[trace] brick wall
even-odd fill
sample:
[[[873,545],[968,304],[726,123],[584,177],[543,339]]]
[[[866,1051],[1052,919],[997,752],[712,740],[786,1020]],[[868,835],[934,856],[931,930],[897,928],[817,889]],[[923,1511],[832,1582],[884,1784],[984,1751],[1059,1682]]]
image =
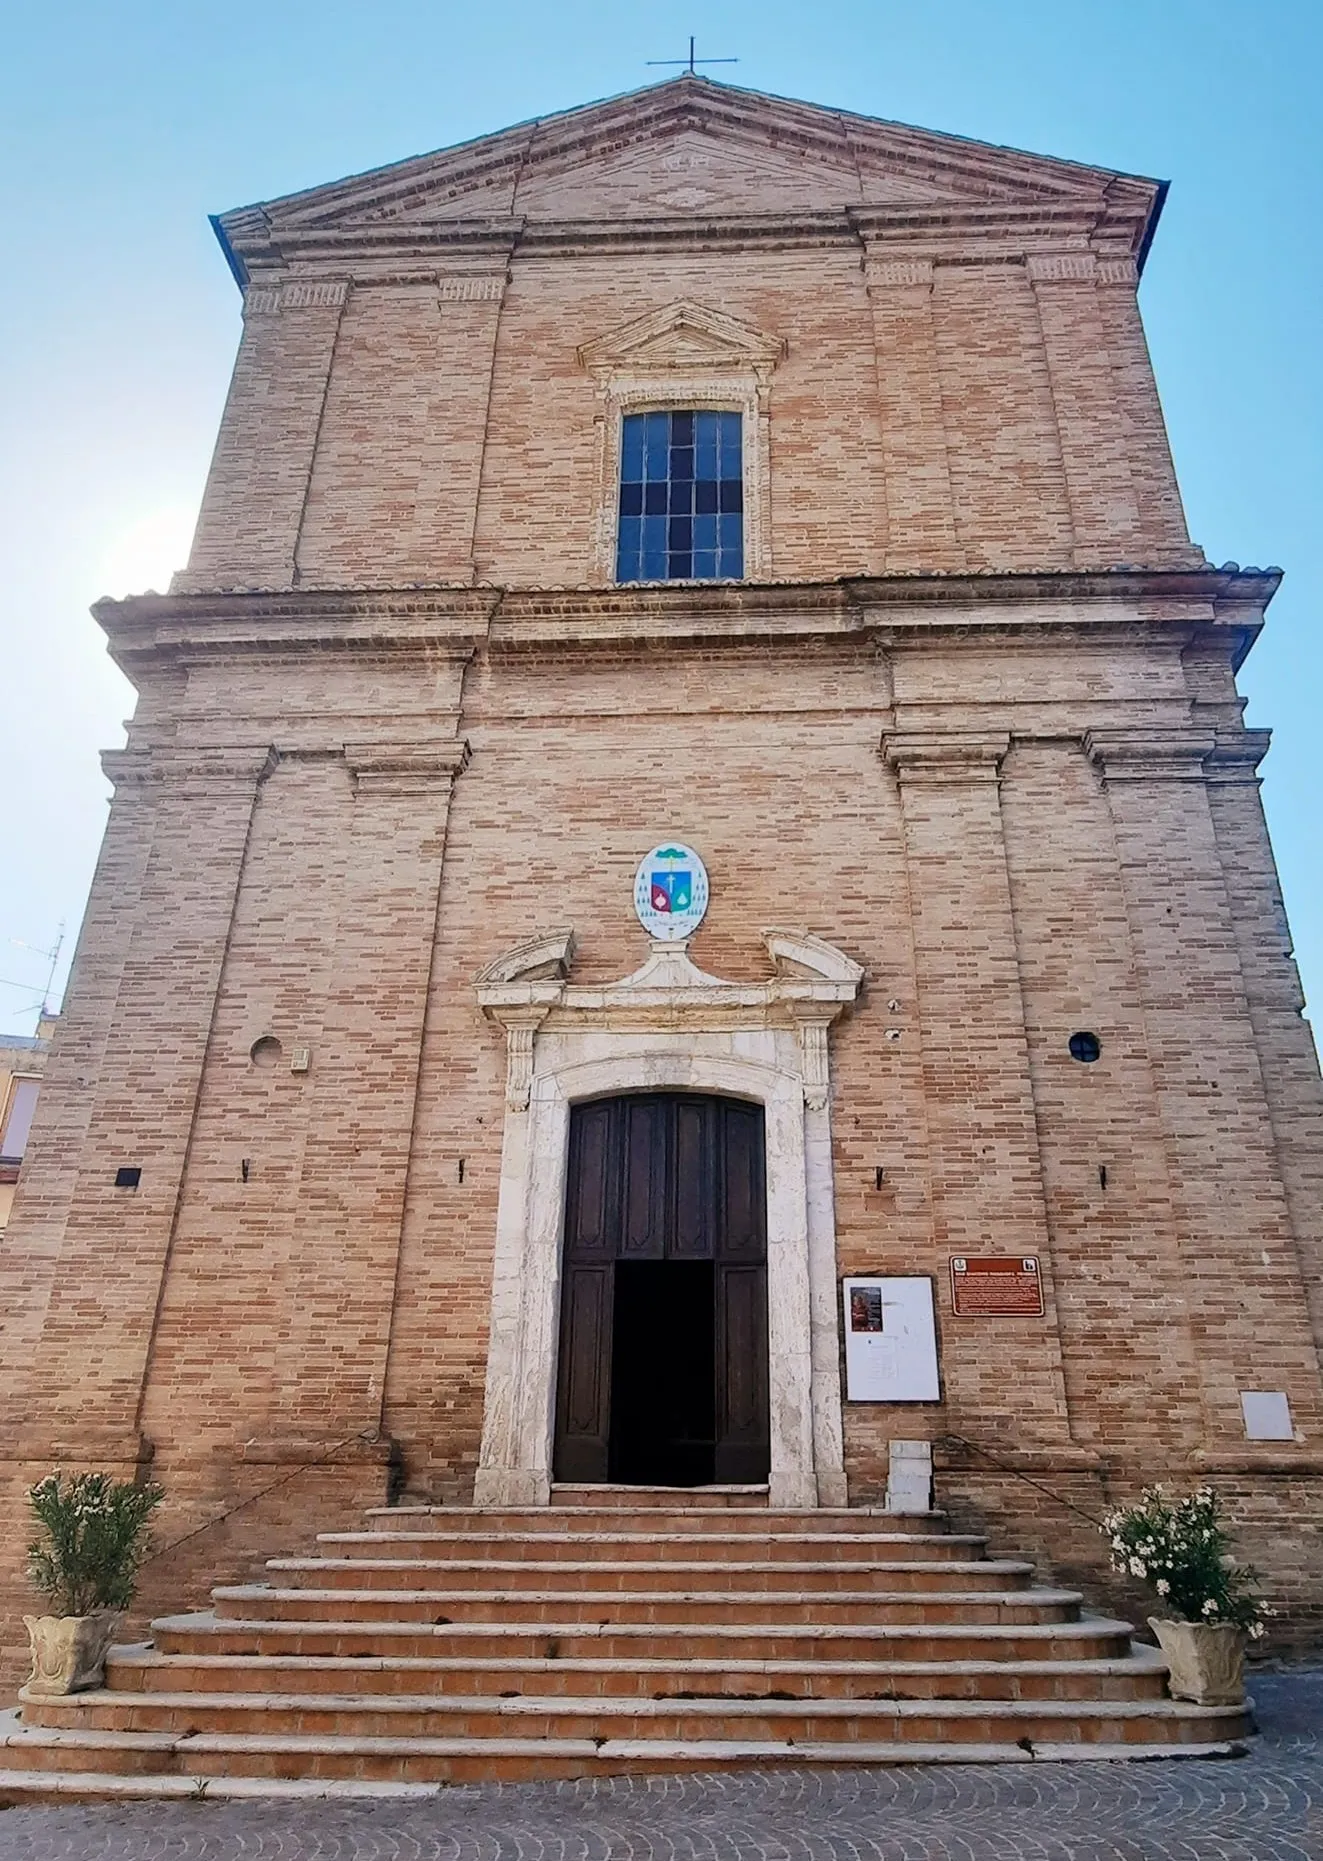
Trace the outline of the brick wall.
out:
[[[639,853],[668,831],[701,849],[714,892],[693,956],[718,976],[761,978],[766,924],[801,922],[865,966],[862,999],[832,1033],[834,1184],[840,1272],[929,1273],[936,1280],[944,1401],[927,1409],[849,1406],[844,1431],[852,1496],[879,1499],[891,1437],[960,1435],[1093,1508],[1151,1475],[1224,1481],[1294,1633],[1309,1633],[1320,1514],[1323,1102],[1254,779],[1264,739],[1243,729],[1233,677],[1274,581],[1202,572],[1187,540],[1134,301],[1133,263],[1114,249],[1029,250],[1012,214],[915,253],[876,217],[822,219],[823,172],[767,152],[735,162],[778,214],[810,190],[793,237],[602,232],[489,228],[419,280],[429,169],[369,182],[399,219],[395,276],[385,245],[297,259],[316,203],[263,218],[245,336],[189,570],[173,594],[98,610],[140,694],[61,1026],[0,1271],[0,1351],[10,1371],[0,1609],[12,1625],[21,1592],[21,1485],[51,1464],[152,1465],[171,1491],[166,1534],[207,1527],[147,1579],[146,1611],[383,1491],[390,1440],[412,1491],[465,1499],[479,1453],[506,1060],[473,995],[480,969],[539,930],[574,923],[576,982],[622,977],[644,954],[629,895]],[[602,400],[579,345],[686,298],[785,342],[761,387],[769,420],[772,587],[592,590]],[[942,1495],[1062,1572],[1102,1582],[1100,1546],[1058,1500],[955,1456]],[[1038,1254],[1048,1307],[1044,1319],[955,1319],[947,1263],[960,1251]],[[612,154],[603,188],[519,143],[501,186],[585,215],[670,175]],[[1298,1441],[1246,1444],[1238,1401],[1245,1387],[1289,1392]],[[1101,1035],[1102,1061],[1080,1066],[1066,1048],[1078,1028]],[[119,1164],[142,1167],[136,1191],[113,1188]]]

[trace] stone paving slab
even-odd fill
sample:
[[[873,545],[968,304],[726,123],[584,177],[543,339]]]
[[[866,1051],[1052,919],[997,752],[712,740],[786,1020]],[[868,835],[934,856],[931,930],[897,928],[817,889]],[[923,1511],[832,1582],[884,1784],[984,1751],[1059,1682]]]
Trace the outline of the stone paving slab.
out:
[[[0,1861],[1323,1861],[1323,1666],[1255,1674],[1250,1685],[1262,1730],[1245,1759],[888,1768],[424,1789],[378,1801],[336,1801],[333,1796],[281,1800],[11,1808],[0,1814]]]

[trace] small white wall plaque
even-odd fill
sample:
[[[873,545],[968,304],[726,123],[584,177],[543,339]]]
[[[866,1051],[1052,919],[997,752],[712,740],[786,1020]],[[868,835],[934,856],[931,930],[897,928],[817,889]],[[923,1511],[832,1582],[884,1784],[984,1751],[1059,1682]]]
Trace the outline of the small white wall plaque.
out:
[[[1294,1440],[1294,1431],[1287,1395],[1283,1392],[1240,1392],[1246,1435],[1250,1440]]]
[[[932,1282],[929,1277],[847,1278],[842,1282],[846,1351],[847,1400],[875,1402],[937,1401],[940,1395]]]
[[[687,941],[697,928],[706,912],[709,895],[708,875],[700,856],[690,847],[678,841],[666,841],[653,848],[640,863],[635,877],[634,902],[637,917],[652,938],[661,941]]]

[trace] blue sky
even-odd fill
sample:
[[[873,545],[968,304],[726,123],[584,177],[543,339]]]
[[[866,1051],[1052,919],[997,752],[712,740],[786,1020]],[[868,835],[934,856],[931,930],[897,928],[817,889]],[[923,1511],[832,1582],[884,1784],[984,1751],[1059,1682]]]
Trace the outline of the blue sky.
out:
[[[8,278],[0,299],[0,774],[6,825],[0,880],[0,1031],[30,1032],[49,948],[63,919],[71,948],[106,814],[97,750],[117,744],[133,700],[85,610],[95,597],[163,583],[185,552],[238,337],[239,304],[206,214],[355,172],[657,79],[645,60],[681,55],[693,30],[703,51],[740,57],[712,75],[777,93],[1173,181],[1141,297],[1193,534],[1214,561],[1284,565],[1288,577],[1241,679],[1252,722],[1276,728],[1264,790],[1307,991],[1323,999],[1323,840],[1316,817],[1323,794],[1320,495],[1323,418],[1323,344],[1320,340],[1323,7],[1300,0],[1113,0],[1108,6],[1059,0],[930,0],[930,4],[708,0],[705,8],[592,4],[470,6],[297,0],[122,0],[94,5],[49,3],[9,11],[0,81],[0,148]]]

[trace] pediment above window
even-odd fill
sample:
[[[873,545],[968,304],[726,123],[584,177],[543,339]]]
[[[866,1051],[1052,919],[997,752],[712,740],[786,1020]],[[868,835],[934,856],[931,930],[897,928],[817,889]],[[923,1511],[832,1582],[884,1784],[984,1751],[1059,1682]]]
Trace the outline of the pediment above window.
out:
[[[620,375],[691,373],[708,370],[730,375],[744,373],[764,382],[786,351],[784,340],[710,307],[683,299],[626,323],[583,344],[577,353],[581,365],[600,379]]]

